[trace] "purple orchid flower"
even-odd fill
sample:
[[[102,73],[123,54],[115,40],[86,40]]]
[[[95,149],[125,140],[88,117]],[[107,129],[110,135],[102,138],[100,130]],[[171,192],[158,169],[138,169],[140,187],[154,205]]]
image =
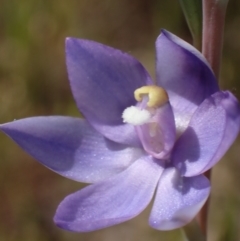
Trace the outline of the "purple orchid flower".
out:
[[[238,100],[229,91],[220,91],[213,73],[204,57],[192,46],[167,31],[163,30],[156,42],[157,60],[156,68],[157,76],[156,84],[141,64],[134,58],[120,51],[92,41],[67,38],[66,45],[67,65],[71,88],[78,107],[86,119],[59,116],[41,117],[33,117],[15,121],[1,125],[0,129],[9,136],[27,152],[48,168],[68,178],[78,181],[92,184],[66,197],[59,205],[54,220],[59,227],[72,231],[86,232],[108,227],[132,219],[145,209],[155,194],[155,198],[149,220],[150,227],[161,230],[170,230],[183,226],[192,220],[208,198],[210,191],[210,182],[203,174],[217,163],[231,145],[239,133],[240,119],[240,110]]]

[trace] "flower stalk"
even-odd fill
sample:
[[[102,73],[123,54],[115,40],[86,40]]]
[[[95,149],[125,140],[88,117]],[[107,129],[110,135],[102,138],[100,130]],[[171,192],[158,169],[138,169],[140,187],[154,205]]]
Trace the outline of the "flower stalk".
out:
[[[202,52],[205,57],[208,61],[212,68],[217,80],[219,79],[221,61],[222,53],[223,40],[224,26],[226,11],[228,0],[203,0],[203,25]],[[207,226],[208,208],[210,199],[209,197],[207,201],[201,210],[199,214],[198,219],[200,226],[204,235],[207,235]],[[211,169],[204,174],[210,181],[211,177]]]
[[[217,80],[219,76],[221,59],[222,51],[223,40],[224,26],[226,10],[228,1],[218,0],[203,0],[203,31],[202,48],[202,52],[210,64],[214,72]]]

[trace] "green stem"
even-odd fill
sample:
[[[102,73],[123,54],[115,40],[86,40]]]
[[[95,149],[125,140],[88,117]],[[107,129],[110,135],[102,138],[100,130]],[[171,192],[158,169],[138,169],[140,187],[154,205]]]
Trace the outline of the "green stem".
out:
[[[200,51],[201,51],[202,41],[202,0],[179,0],[184,14],[191,33],[192,34],[193,42],[194,47],[195,47]]]

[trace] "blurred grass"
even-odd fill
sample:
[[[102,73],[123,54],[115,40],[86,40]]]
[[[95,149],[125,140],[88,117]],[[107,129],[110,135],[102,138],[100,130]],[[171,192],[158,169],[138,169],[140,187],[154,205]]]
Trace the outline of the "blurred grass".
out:
[[[95,40],[123,50],[135,56],[146,66],[150,73],[154,76],[154,64],[155,57],[154,42],[161,28],[165,28],[186,40],[191,41],[190,35],[177,1],[145,0],[101,0],[57,0],[1,0],[0,13],[0,123],[35,115],[66,115],[79,116],[69,88],[65,66],[64,41],[67,36],[71,36]],[[85,234],[71,233],[59,229],[53,224],[52,219],[57,205],[66,195],[79,189],[82,185],[59,176],[41,166],[3,135],[0,135],[0,150],[1,154],[0,169],[0,241],[63,241],[67,240],[102,241],[114,240],[129,241],[180,240],[178,230],[171,232],[159,232],[149,228],[147,224],[149,209],[135,219],[120,225],[103,230]],[[240,241],[240,203],[239,148],[240,140],[237,141],[222,162],[214,169],[213,180],[213,187],[209,227],[211,241]],[[224,55],[220,83],[223,89],[228,89],[232,91],[240,98],[240,14],[240,2],[236,0],[230,0],[227,18],[224,45]]]

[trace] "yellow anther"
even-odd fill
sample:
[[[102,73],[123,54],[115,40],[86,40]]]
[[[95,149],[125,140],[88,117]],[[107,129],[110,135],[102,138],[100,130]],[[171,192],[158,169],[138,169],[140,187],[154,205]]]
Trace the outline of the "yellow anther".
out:
[[[153,86],[144,86],[134,91],[134,96],[137,101],[142,101],[143,97],[146,95],[148,95],[149,101],[147,102],[147,106],[150,107],[159,107],[165,104],[169,100],[167,92],[162,88],[157,86]]]

